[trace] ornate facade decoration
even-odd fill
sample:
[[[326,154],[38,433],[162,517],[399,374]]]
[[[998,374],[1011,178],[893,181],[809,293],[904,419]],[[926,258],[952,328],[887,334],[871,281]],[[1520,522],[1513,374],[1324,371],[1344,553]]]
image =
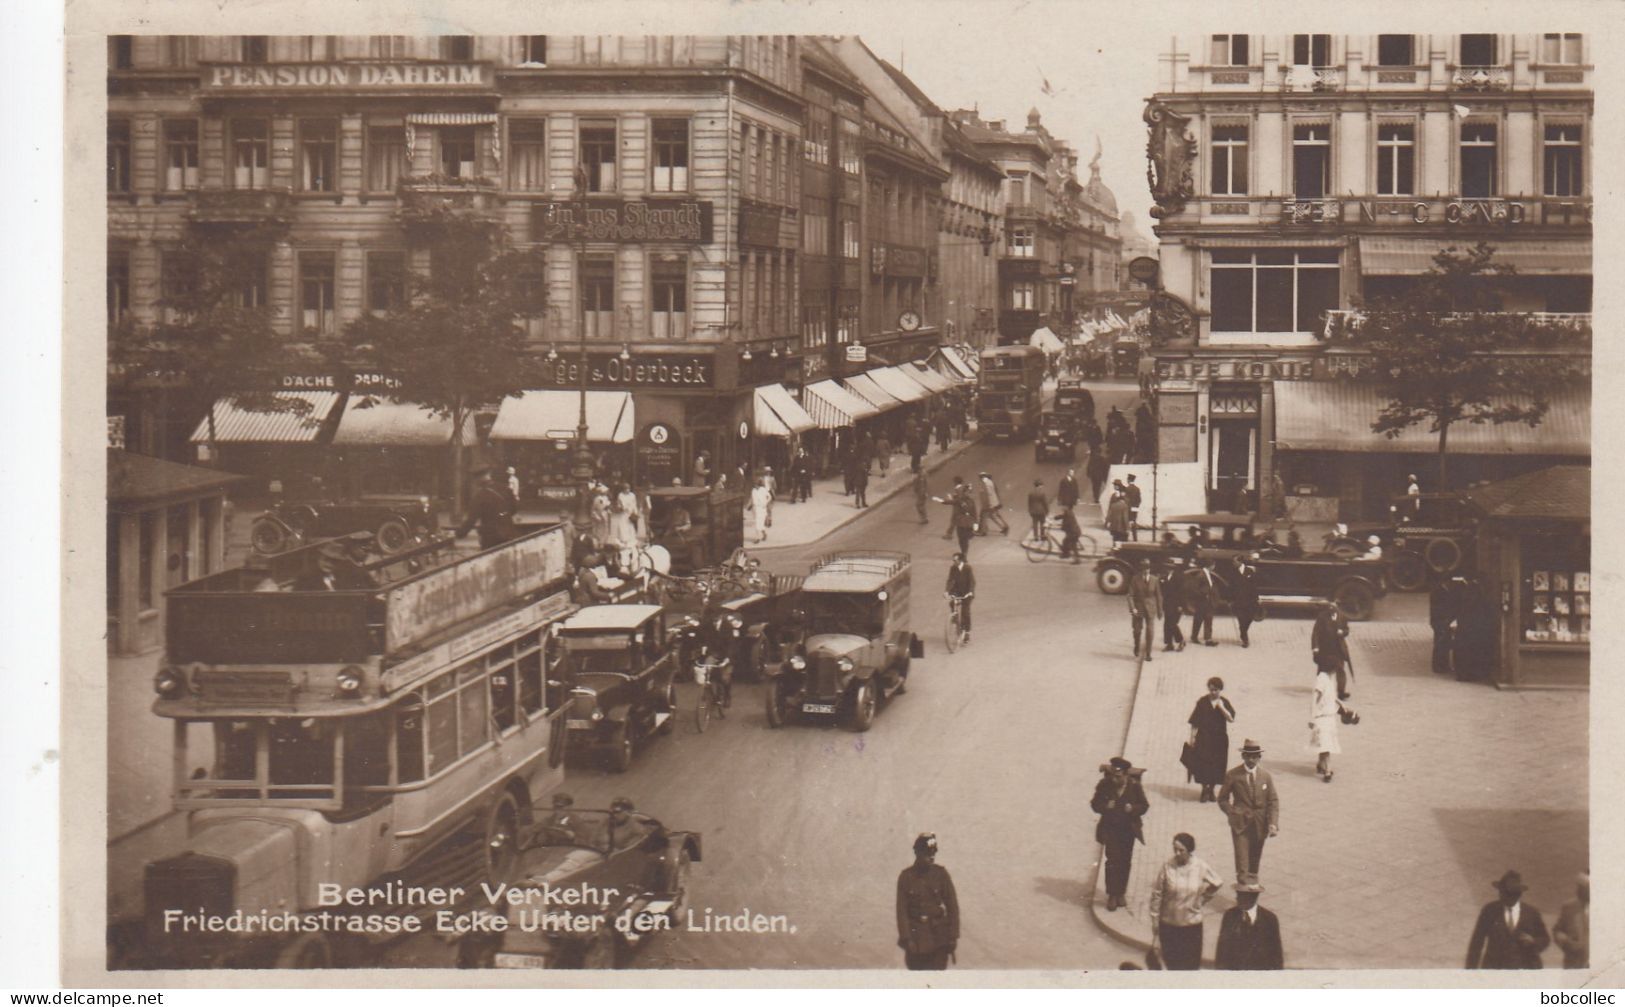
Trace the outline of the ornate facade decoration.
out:
[[[1180,212],[1194,193],[1193,166],[1197,142],[1188,129],[1190,118],[1176,112],[1159,102],[1151,101],[1143,117],[1149,128],[1147,152],[1148,164],[1148,183],[1157,206],[1150,211],[1152,216],[1158,218]]]

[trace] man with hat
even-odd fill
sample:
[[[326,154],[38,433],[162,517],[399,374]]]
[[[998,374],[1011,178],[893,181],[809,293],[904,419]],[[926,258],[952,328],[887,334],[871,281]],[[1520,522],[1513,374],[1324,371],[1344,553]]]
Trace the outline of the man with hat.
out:
[[[1267,839],[1278,834],[1279,804],[1277,792],[1271,775],[1260,767],[1262,748],[1255,740],[1246,739],[1240,751],[1244,763],[1227,771],[1217,799],[1217,806],[1229,817],[1238,882],[1256,885],[1264,845]]]
[[[1163,616],[1161,585],[1153,573],[1149,559],[1141,559],[1128,587],[1128,600],[1133,638],[1133,652],[1135,656],[1142,656],[1146,662],[1152,661],[1152,640],[1156,620]]]
[[[1197,559],[1197,568],[1187,575],[1188,583],[1184,585],[1185,597],[1193,602],[1195,608],[1190,638],[1193,645],[1199,641],[1206,646],[1218,646],[1212,638],[1212,619],[1219,597],[1218,581],[1213,572],[1211,558],[1201,557]]]
[[[1522,903],[1521,896],[1527,890],[1518,871],[1509,870],[1491,885],[1501,894],[1499,898],[1486,904],[1480,911],[1469,945],[1465,967],[1469,969],[1517,969],[1542,967],[1541,953],[1551,941],[1540,913],[1536,908]]]
[[[489,549],[514,537],[516,533],[512,520],[518,504],[509,494],[506,486],[497,484],[490,467],[478,471],[476,488],[470,506],[468,518],[454,533],[460,539],[478,526],[481,549]]]
[[[1576,900],[1565,904],[1561,908],[1558,921],[1552,931],[1552,939],[1564,953],[1563,968],[1589,968],[1589,873],[1581,873],[1576,880]]]
[[[1223,913],[1215,957],[1215,968],[1222,970],[1279,970],[1284,968],[1284,957],[1278,918],[1274,913],[1258,905],[1258,897],[1265,890],[1259,884],[1238,882],[1235,886],[1237,905]]]
[[[617,797],[611,802],[608,822],[610,842],[613,849],[620,850],[630,849],[639,843],[653,831],[646,816],[633,815],[635,808],[632,801],[625,797]]]
[[[1150,807],[1139,778],[1145,770],[1136,768],[1125,758],[1115,757],[1100,767],[1103,775],[1095,790],[1090,806],[1099,816],[1095,838],[1104,848],[1108,911],[1126,905],[1125,895],[1136,841],[1143,843],[1142,817]]]
[[[900,873],[897,882],[896,909],[899,938],[898,946],[904,950],[906,967],[911,970],[944,970],[955,952],[959,935],[959,909],[953,883],[946,869],[935,863],[937,841],[934,833],[921,833],[914,842],[915,862]]]

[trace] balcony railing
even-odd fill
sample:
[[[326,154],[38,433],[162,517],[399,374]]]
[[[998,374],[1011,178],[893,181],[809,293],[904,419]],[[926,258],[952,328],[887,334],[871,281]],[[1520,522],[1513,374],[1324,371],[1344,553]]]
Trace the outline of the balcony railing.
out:
[[[1324,92],[1342,90],[1344,83],[1343,70],[1338,67],[1291,66],[1282,68],[1284,75],[1284,89],[1290,91],[1301,91]]]
[[[1511,85],[1511,76],[1508,68],[1500,66],[1461,66],[1452,71],[1451,88],[1484,91],[1499,91],[1508,90]]]
[[[1577,337],[1590,340],[1592,321],[1592,313],[1536,312],[1487,312],[1475,315],[1468,313],[1448,313],[1440,316],[1442,320],[1453,321],[1477,317],[1498,324],[1505,323],[1525,326],[1530,336],[1540,341],[1568,342]],[[1321,333],[1321,339],[1331,342],[1347,342],[1358,338],[1367,313],[1361,310],[1335,310],[1326,312],[1326,321]]]
[[[266,188],[262,189],[203,189],[195,192],[190,217],[194,222],[212,224],[253,224],[285,222],[289,213],[290,193],[287,188]]]
[[[434,174],[401,178],[398,187],[399,206],[398,215],[404,225],[430,224],[450,216],[468,219],[494,219],[500,208],[500,185],[496,180],[483,177],[459,177]]]

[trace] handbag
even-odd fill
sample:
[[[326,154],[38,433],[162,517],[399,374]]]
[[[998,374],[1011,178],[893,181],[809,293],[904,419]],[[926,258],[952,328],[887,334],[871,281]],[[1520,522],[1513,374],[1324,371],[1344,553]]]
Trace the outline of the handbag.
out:
[[[1339,718],[1342,724],[1351,726],[1358,725],[1361,719],[1359,713],[1352,708],[1339,702],[1338,710]]]
[[[1187,781],[1193,780],[1197,761],[1195,746],[1188,741],[1183,743],[1179,762],[1187,769]]]

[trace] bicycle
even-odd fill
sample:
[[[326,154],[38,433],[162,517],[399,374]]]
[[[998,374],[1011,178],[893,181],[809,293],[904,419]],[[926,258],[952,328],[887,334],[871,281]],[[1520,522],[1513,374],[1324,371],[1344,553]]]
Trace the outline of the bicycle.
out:
[[[953,653],[961,646],[968,644],[969,630],[964,625],[964,607],[965,597],[949,594],[949,611],[945,628],[945,642],[949,652]]]
[[[694,664],[694,676],[701,689],[695,710],[695,721],[698,732],[703,734],[713,711],[718,719],[725,719],[727,706],[731,705],[731,676],[729,672],[729,662],[727,658],[716,659],[703,652]]]
[[[1036,541],[1029,537],[1023,537],[1021,544],[1028,561],[1036,564],[1051,558],[1076,562],[1081,562],[1084,557],[1096,555],[1096,543],[1090,538],[1080,534],[1073,548],[1072,556],[1063,556],[1062,536],[1060,522],[1051,518],[1044,526],[1045,538],[1041,541]]]

